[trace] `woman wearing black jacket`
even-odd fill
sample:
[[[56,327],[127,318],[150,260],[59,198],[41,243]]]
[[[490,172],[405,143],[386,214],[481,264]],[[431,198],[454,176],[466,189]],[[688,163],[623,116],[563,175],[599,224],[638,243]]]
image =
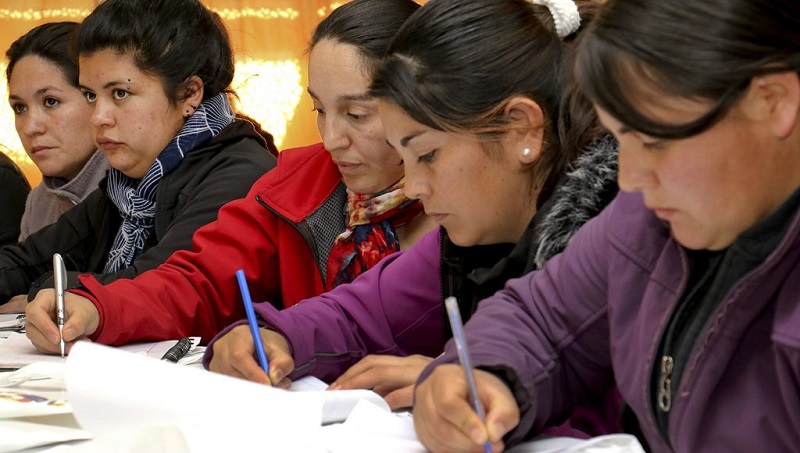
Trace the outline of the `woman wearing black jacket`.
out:
[[[2,216],[0,216],[0,246],[8,244],[12,244],[16,243],[19,236],[21,219],[25,206],[25,201],[30,190],[30,186],[25,177],[12,160],[0,151],[0,212],[2,212]]]
[[[194,230],[216,219],[217,210],[225,203],[245,195],[254,181],[275,165],[275,159],[251,123],[235,119],[228,100],[235,65],[226,30],[212,13],[198,1],[121,2],[110,0],[101,4],[80,26],[74,48],[80,60],[80,87],[94,110],[91,119],[96,143],[113,167],[99,189],[53,224],[30,236],[22,245],[0,250],[0,304],[14,296],[52,286],[49,279],[53,252],[63,254],[68,270],[77,273],[94,273],[103,282],[133,277],[160,264],[176,250],[190,248]]]

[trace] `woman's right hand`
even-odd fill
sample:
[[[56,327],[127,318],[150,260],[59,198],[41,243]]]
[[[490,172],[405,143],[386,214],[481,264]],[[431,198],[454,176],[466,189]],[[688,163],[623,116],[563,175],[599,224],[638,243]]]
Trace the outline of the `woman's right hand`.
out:
[[[56,310],[55,291],[51,289],[45,289],[38,292],[37,297],[26,306],[26,335],[36,348],[40,351],[52,354],[60,353],[60,341],[59,330],[55,323],[56,317]],[[63,327],[63,336],[69,350],[76,341],[84,339],[95,333],[99,324],[99,312],[91,301],[81,296],[66,292],[64,305],[66,322]]]
[[[264,372],[255,359],[255,348],[249,325],[243,324],[232,329],[212,344],[213,356],[209,366],[211,371],[263,384],[270,384],[283,388],[288,388],[291,382],[287,377],[293,370],[294,364],[287,341],[282,335],[274,331],[263,328],[259,329],[269,365],[270,372],[269,376]]]
[[[413,410],[415,427],[418,438],[427,448],[434,452],[482,452],[487,439],[491,444],[492,452],[501,452],[504,448],[502,437],[519,423],[520,413],[513,395],[508,387],[498,377],[481,370],[473,370],[478,397],[486,412],[485,423],[481,421],[472,405],[467,382],[463,368],[458,365],[444,364],[436,367],[430,375],[415,388],[416,397]]]

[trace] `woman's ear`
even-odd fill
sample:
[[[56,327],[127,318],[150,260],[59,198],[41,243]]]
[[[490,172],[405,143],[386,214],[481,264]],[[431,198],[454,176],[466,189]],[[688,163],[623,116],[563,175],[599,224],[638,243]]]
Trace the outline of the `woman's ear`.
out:
[[[179,108],[183,111],[184,117],[189,117],[196,111],[203,99],[204,91],[204,86],[202,80],[197,76],[192,76],[184,83],[184,92],[182,98],[179,102]]]
[[[516,155],[519,160],[524,166],[528,166],[536,162],[541,156],[544,137],[544,114],[538,103],[525,96],[515,96],[509,100],[504,111],[511,129],[502,142],[505,148]]]
[[[770,121],[773,134],[782,139],[790,136],[796,128],[800,127],[797,122],[800,115],[800,75],[793,71],[788,71],[756,77],[752,80],[751,87],[756,97],[764,107],[764,111]]]

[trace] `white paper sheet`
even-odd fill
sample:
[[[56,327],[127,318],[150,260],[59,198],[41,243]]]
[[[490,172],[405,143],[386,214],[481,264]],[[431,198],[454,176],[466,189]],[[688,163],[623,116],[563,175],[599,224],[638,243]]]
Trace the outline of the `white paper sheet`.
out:
[[[46,354],[38,351],[24,333],[13,332],[4,340],[0,341],[0,368],[18,368],[36,362],[46,362],[63,363],[67,360],[59,355]],[[174,345],[177,340],[170,340],[161,342],[135,343],[116,348],[124,351],[146,355],[150,357],[161,358],[168,349]],[[191,360],[183,360],[178,363],[188,363],[197,361],[194,351],[204,351],[204,347],[193,346],[191,350]]]
[[[17,368],[27,365],[33,362],[51,362],[64,363],[65,359],[58,355],[45,354],[37,351],[33,345],[24,333],[13,332],[4,340],[0,344],[0,367]]]
[[[391,411],[390,407],[381,396],[370,390],[345,390],[327,391],[328,384],[312,376],[307,376],[293,382],[289,392],[320,392],[320,396],[324,402],[322,424],[339,423],[344,422],[348,417],[352,411],[360,401],[368,401],[378,408],[387,413]]]
[[[334,453],[362,453],[375,452],[378,444],[382,453],[422,453],[427,451],[417,438],[412,417],[407,413],[389,413],[366,401],[360,401],[343,424],[326,427],[323,432],[325,445]],[[564,437],[540,438],[516,446],[507,453],[644,453],[643,449],[634,436],[623,434],[616,434],[584,440]]]
[[[340,425],[334,425],[326,433],[326,444],[332,453],[369,453],[377,451],[376,446],[380,446],[379,450],[383,453],[423,453],[428,451],[418,440],[414,429],[413,420],[408,413],[397,413],[387,412],[366,400],[358,403],[344,423]]]
[[[550,438],[543,438],[521,444],[509,450],[508,453],[645,453],[641,445],[634,436],[626,434],[614,434],[612,435],[600,436],[584,440],[560,437]]]
[[[147,424],[174,424],[181,429],[192,452],[248,451],[269,445],[271,451],[281,451],[281,445],[287,448],[304,450],[305,439],[321,425],[323,401],[318,392],[289,392],[189,367],[183,367],[91,343],[78,343],[73,348],[67,362],[66,378],[68,398],[79,425],[96,436],[104,436],[117,430]]]
[[[36,453],[139,453],[143,452],[152,453],[191,453],[183,433],[176,425],[147,425],[121,430],[107,435],[94,438],[89,441],[56,446],[40,450]]]
[[[90,438],[90,434],[85,431],[77,429],[54,426],[47,426],[36,423],[25,422],[21,421],[6,421],[0,421],[0,452],[10,452],[19,451],[23,449],[63,442]]]

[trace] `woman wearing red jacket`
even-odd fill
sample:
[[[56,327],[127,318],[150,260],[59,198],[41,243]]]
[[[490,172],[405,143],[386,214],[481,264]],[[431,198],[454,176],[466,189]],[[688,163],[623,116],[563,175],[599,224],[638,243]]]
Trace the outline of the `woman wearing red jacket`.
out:
[[[192,250],[175,254],[161,266],[133,280],[121,281],[104,286],[89,276],[81,277],[82,288],[67,296],[67,323],[64,327],[64,340],[71,341],[88,336],[95,342],[117,345],[136,341],[175,338],[190,334],[202,336],[206,341],[230,323],[245,316],[234,272],[243,268],[254,300],[268,300],[283,308],[351,280],[390,253],[413,244],[435,224],[423,214],[420,203],[403,195],[403,166],[400,157],[387,143],[377,111],[377,101],[368,95],[372,72],[394,33],[418,5],[412,1],[380,0],[356,0],[337,9],[318,26],[310,42],[308,91],[314,103],[323,143],[282,152],[276,168],[257,181],[246,197],[222,207],[216,222],[198,230],[194,237]],[[52,321],[55,314],[52,292],[42,292],[28,307],[28,337],[42,350],[56,352],[59,342],[58,331]]]

